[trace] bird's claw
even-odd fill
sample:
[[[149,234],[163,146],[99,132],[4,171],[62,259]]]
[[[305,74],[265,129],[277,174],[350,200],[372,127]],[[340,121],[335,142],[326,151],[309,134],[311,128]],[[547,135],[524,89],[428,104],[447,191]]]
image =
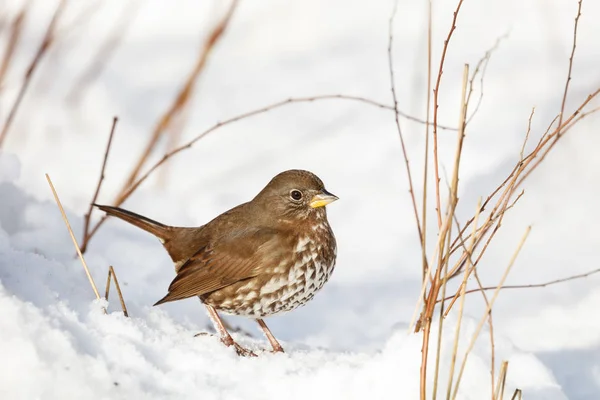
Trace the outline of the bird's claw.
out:
[[[236,342],[235,342],[231,336],[227,336],[229,337],[222,337],[221,339],[222,343],[226,345],[227,347],[234,346],[236,352],[239,356],[250,357],[257,357],[257,355],[252,351],[243,347]]]

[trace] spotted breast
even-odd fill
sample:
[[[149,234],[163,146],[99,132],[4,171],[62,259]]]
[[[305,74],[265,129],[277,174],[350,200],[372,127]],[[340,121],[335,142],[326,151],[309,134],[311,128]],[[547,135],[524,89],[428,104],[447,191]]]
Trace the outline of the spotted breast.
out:
[[[295,238],[291,253],[277,264],[264,268],[271,271],[266,280],[264,276],[254,277],[227,287],[203,297],[202,301],[214,307],[223,313],[254,318],[262,318],[290,311],[303,305],[310,301],[329,279],[334,269],[337,252],[337,247],[335,237],[324,215],[316,221],[309,229],[303,230],[304,234]]]

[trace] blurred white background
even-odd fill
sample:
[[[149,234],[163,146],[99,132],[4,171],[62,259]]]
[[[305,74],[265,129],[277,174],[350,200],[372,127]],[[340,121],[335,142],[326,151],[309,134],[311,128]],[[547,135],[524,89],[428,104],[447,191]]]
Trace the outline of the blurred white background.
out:
[[[395,329],[408,324],[421,286],[420,252],[401,149],[392,112],[349,100],[325,100],[312,103],[294,104],[219,129],[168,162],[125,203],[123,207],[172,225],[201,225],[227,209],[252,198],[274,174],[291,167],[313,170],[341,200],[329,207],[329,218],[338,239],[338,263],[332,279],[314,301],[294,313],[270,319],[271,329],[283,340],[334,349],[379,350]],[[120,117],[99,202],[111,203],[157,122],[186,79],[212,26],[224,14],[227,4],[218,2],[144,0],[128,6],[122,1],[69,2],[60,21],[57,41],[39,66],[1,151],[18,156],[21,174],[16,183],[24,198],[7,197],[0,202],[17,207],[27,198],[51,200],[44,173],[50,173],[78,235],[98,177],[112,116]],[[214,49],[193,93],[180,144],[218,122],[287,98],[333,94],[356,95],[391,105],[387,50],[391,1],[241,1],[222,39]],[[485,196],[502,181],[518,159],[530,112],[535,107],[530,142],[531,148],[560,109],[573,37],[573,23],[577,8],[576,0],[465,0],[447,56],[440,91],[439,122],[452,126],[457,125],[463,64],[473,67],[498,38],[505,35],[487,68],[481,105],[467,131],[461,171],[459,216],[462,221],[472,215],[478,197]],[[495,286],[527,225],[534,228],[506,283],[538,283],[598,268],[596,253],[599,247],[597,200],[600,190],[598,117],[591,116],[566,135],[539,169],[526,181],[524,198],[511,210],[479,270],[485,284]],[[551,371],[570,399],[588,399],[600,393],[600,276],[549,287],[502,292],[494,309],[495,331],[524,351],[535,352]],[[132,315],[140,315],[163,295],[174,274],[169,258],[155,239],[119,221],[109,220],[92,241],[86,257],[98,282],[103,282],[106,266],[115,265]],[[394,27],[394,69],[400,110],[425,119],[427,64],[427,2],[400,1]],[[567,112],[572,112],[599,84],[600,3],[588,0],[583,2]],[[0,121],[4,122],[22,83],[23,72],[31,60],[58,2],[34,1],[25,20],[23,34],[0,93]],[[37,249],[40,241],[56,242],[53,255],[68,260],[73,251],[68,238],[47,237],[44,220],[60,218],[51,201],[20,216],[4,205],[0,221],[13,246],[25,250]],[[125,14],[128,25],[102,71],[75,102],[66,101],[70,91]],[[433,1],[433,74],[437,72],[442,46],[449,29],[455,2]],[[401,120],[420,197],[425,126]],[[200,330],[208,321],[197,301],[189,300],[160,307],[178,321]],[[455,148],[456,132],[441,130],[440,157],[449,176]],[[24,5],[23,1],[2,1],[2,46],[6,47],[9,22]],[[81,286],[81,295],[63,292],[63,281],[54,283],[58,298],[73,301],[90,295],[83,274],[72,283]],[[478,318],[482,312],[480,295],[472,295],[467,303],[466,315]],[[35,296],[22,288],[4,283],[8,291],[35,303]],[[252,322],[232,317],[231,322],[257,334]],[[168,148],[164,138],[151,158],[157,161]],[[435,221],[432,216],[429,243],[435,243]]]

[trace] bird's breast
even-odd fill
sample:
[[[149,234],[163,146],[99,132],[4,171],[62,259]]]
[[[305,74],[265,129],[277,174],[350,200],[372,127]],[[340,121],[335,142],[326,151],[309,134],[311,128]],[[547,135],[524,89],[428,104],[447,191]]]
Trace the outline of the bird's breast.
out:
[[[337,251],[335,237],[326,221],[320,221],[294,238],[287,254],[281,258],[278,264],[265,269],[264,273],[254,278],[250,279],[242,285],[236,285],[235,292],[223,303],[215,306],[222,311],[231,314],[260,318],[293,310],[311,300],[329,279],[334,269]]]

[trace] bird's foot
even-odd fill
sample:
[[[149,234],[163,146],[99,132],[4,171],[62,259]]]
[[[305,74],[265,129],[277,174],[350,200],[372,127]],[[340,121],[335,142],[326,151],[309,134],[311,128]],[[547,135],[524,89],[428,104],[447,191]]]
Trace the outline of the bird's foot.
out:
[[[250,350],[243,347],[236,342],[235,342],[231,336],[226,336],[228,337],[222,337],[221,339],[222,343],[226,345],[227,347],[234,346],[236,352],[239,356],[250,357],[257,357],[256,353]]]
[[[274,353],[285,353],[284,349],[282,347],[278,342],[277,345],[272,345],[273,349],[269,352]]]

